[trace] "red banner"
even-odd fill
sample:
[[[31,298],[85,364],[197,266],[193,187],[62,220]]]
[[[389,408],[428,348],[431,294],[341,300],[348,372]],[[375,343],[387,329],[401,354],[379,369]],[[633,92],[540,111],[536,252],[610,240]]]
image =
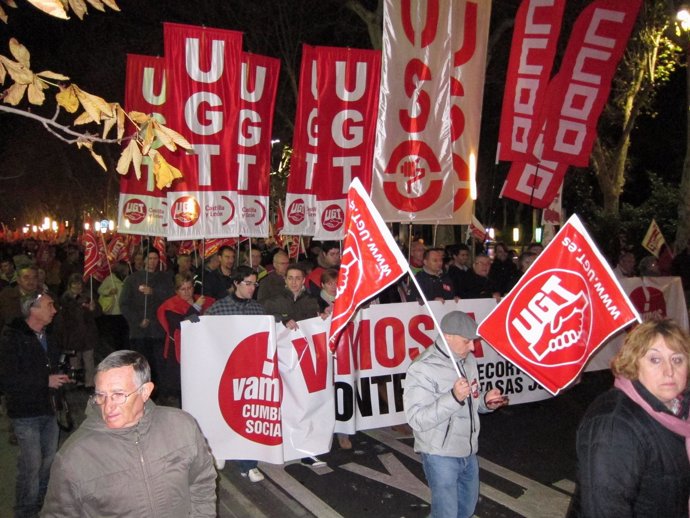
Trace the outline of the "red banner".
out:
[[[548,89],[543,119],[545,135],[543,158],[550,161],[584,167],[588,165],[592,147],[597,134],[597,123],[609,95],[612,79],[624,51],[643,0],[594,0],[579,16],[574,26],[558,73],[551,82]]]
[[[316,198],[316,225],[314,238],[321,240],[339,240],[344,237],[345,209],[347,193],[352,180],[358,178],[366,191],[371,191],[371,175],[376,127],[376,115],[378,111],[381,55],[379,51],[328,47],[316,47],[319,133],[317,147],[317,158],[314,170],[313,194]]]
[[[519,282],[479,326],[478,333],[503,356],[543,385],[550,392],[555,395],[576,379],[593,353],[611,336],[639,318],[637,312],[617,282],[609,265],[594,244],[577,216],[572,216]]]
[[[386,221],[399,221],[450,220],[453,215],[453,189],[443,187],[453,185],[454,170],[452,161],[450,108],[451,48],[452,19],[450,3],[437,0],[386,0],[384,4],[382,75],[372,188],[372,198]]]
[[[242,71],[240,85],[240,101],[236,153],[234,163],[238,168],[238,201],[239,235],[251,237],[269,237],[268,215],[270,186],[271,156],[271,136],[274,109],[281,62],[277,59],[248,53],[242,53]]]
[[[84,281],[91,277],[100,283],[106,278],[109,273],[108,261],[106,255],[104,241],[102,235],[97,235],[92,231],[85,231],[82,237],[82,245],[84,249],[84,270],[83,277]]]
[[[167,204],[165,193],[157,189],[151,160],[147,158],[142,161],[142,179],[136,179],[133,165],[127,174],[120,178],[120,188],[118,218],[119,232],[143,235],[165,235]],[[164,121],[162,112],[166,97],[165,65],[163,58],[128,54],[126,70],[125,101],[125,111],[139,111],[147,114],[152,113]]]
[[[499,160],[524,162],[531,158],[531,152],[539,130],[538,122],[546,91],[550,79],[561,26],[565,0],[557,0],[547,3],[540,0],[523,0],[517,12],[511,47],[511,53],[506,78],[499,134]]]
[[[290,164],[290,174],[288,178],[285,206],[284,233],[288,235],[313,235],[315,228],[315,199],[313,193],[313,178],[315,163],[317,158],[318,128],[317,118],[318,110],[318,94],[315,47],[303,45],[299,88],[293,137],[293,149]]]
[[[400,279],[410,267],[360,182],[356,178],[352,183],[348,192],[346,217],[347,229],[343,245],[341,265],[339,271],[337,292],[333,310],[329,338],[332,349],[335,345],[339,334],[345,327],[360,305]]]
[[[453,215],[452,222],[435,220],[434,223],[470,224],[473,206],[471,192],[476,189],[476,175],[486,66],[487,48],[491,9],[491,0],[453,0],[452,5],[452,13],[453,29],[451,35],[452,60],[450,96],[451,146],[453,157],[454,182]]]
[[[242,37],[240,32],[176,24],[164,23],[165,62],[168,80],[167,99],[165,111],[168,125],[182,134],[193,146],[194,154],[178,155],[175,165],[184,173],[184,178],[176,183],[168,193],[169,213],[168,237],[172,239],[197,239],[205,237],[220,237],[238,234],[237,201],[237,177],[235,165],[231,164],[232,150],[237,141],[237,118],[239,106],[239,86]]]

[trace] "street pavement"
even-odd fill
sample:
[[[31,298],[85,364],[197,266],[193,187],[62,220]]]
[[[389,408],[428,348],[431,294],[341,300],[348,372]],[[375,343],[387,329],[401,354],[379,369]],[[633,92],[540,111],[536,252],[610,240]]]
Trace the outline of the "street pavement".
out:
[[[306,517],[329,518],[421,518],[429,515],[430,493],[425,481],[419,457],[413,451],[413,440],[404,426],[359,432],[352,438],[353,450],[341,450],[335,440],[331,452],[320,457],[328,463],[328,467],[312,468],[293,462],[282,466],[259,464],[267,479],[255,485],[242,477],[233,462],[229,461],[220,472],[218,516],[222,518],[301,518]],[[574,445],[576,427],[592,399],[612,385],[612,378],[609,372],[585,373],[580,384],[557,397],[544,401],[507,407],[482,417],[479,454],[480,460],[480,499],[475,515],[480,518],[559,518],[564,516],[574,488],[576,463]],[[8,443],[8,418],[0,415],[0,517],[12,517],[17,447]],[[77,421],[81,421],[87,396],[82,390],[71,390],[69,396]]]

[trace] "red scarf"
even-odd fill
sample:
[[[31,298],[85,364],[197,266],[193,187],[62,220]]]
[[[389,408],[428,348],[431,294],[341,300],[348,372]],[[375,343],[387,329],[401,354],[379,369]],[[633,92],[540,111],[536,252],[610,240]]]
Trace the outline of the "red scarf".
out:
[[[178,295],[175,295],[163,302],[157,311],[157,317],[166,334],[163,356],[166,360],[168,358],[171,334],[165,312],[170,311],[184,316],[187,314],[191,305]],[[181,331],[179,327],[173,331],[172,336],[175,343],[175,351],[177,362],[180,363]],[[204,303],[201,309],[202,314],[215,302],[214,298],[206,296]],[[194,294],[194,301],[197,301],[200,295]]]

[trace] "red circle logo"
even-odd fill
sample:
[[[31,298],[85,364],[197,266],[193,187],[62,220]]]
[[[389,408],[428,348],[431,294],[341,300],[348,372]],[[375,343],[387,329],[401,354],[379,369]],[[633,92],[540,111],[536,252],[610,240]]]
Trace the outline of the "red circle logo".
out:
[[[640,314],[643,321],[663,319],[667,314],[666,302],[662,291],[653,287],[640,286],[632,291],[629,297],[631,301]]]
[[[128,220],[132,224],[138,224],[144,221],[147,214],[147,210],[145,202],[137,198],[133,198],[128,200],[125,204],[123,208],[123,214],[124,218]]]
[[[289,222],[294,225],[299,225],[304,221],[305,217],[305,203],[303,199],[297,199],[291,203],[287,210],[286,216]]]
[[[325,208],[323,212],[321,220],[323,228],[328,231],[335,231],[342,227],[344,220],[344,212],[340,206],[336,204],[332,204]]]
[[[558,367],[579,362],[585,357],[587,340],[591,333],[592,321],[592,311],[587,283],[581,275],[568,270],[552,269],[539,274],[525,284],[512,301],[508,309],[506,321],[506,332],[512,347],[522,358],[531,363],[546,367]]]
[[[261,332],[248,337],[240,342],[229,357],[219,383],[218,401],[222,416],[231,429],[248,440],[269,446],[282,444],[281,419],[282,385],[274,350],[268,357],[269,332]]]
[[[176,224],[182,227],[191,227],[197,222],[200,216],[200,205],[194,196],[188,195],[183,195],[173,202],[171,209],[171,218]]]

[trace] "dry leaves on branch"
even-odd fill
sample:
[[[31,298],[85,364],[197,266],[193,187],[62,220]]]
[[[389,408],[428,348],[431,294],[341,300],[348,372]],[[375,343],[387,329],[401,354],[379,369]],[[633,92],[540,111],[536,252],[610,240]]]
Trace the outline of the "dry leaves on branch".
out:
[[[24,100],[33,105],[43,105],[46,97],[44,91],[53,86],[59,90],[55,96],[56,105],[70,115],[79,113],[70,125],[103,124],[101,136],[85,132],[81,133],[57,122],[57,116],[45,121],[58,134],[60,129],[64,134],[78,137],[70,142],[88,149],[92,156],[103,169],[107,170],[104,159],[93,150],[93,143],[121,143],[125,138],[127,118],[134,127],[134,132],[128,137],[129,142],[122,152],[116,168],[118,174],[126,174],[132,165],[139,180],[141,176],[141,165],[145,156],[152,160],[154,173],[159,188],[170,187],[172,181],[183,176],[179,170],[169,164],[156,149],[164,147],[173,153],[180,147],[188,151],[192,150],[191,144],[179,133],[165,126],[151,114],[134,111],[128,113],[117,103],[109,103],[104,99],[83,90],[76,85],[67,83],[69,77],[50,71],[32,72],[30,66],[30,54],[28,50],[13,37],[9,42],[11,58],[0,54],[0,84],[4,84],[8,76],[12,82],[0,95],[4,103],[16,106]],[[118,8],[112,0],[85,0],[98,10],[105,5],[112,8]],[[69,0],[69,4],[74,12],[85,6],[83,0]],[[117,133],[114,138],[108,137],[114,127]]]

